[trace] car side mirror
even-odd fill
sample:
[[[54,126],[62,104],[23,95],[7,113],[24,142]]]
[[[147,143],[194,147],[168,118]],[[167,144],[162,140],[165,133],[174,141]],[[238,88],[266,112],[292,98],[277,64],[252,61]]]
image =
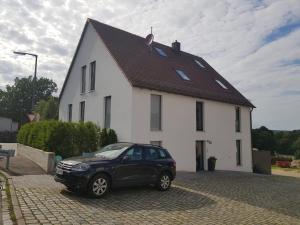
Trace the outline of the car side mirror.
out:
[[[127,155],[125,155],[122,159],[122,161],[123,163],[128,161],[129,160],[129,156]]]

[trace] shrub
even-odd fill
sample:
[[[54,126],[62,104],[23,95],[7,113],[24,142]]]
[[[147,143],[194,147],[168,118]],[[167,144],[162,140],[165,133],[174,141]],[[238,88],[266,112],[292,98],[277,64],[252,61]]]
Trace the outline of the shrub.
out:
[[[295,159],[300,159],[300,149],[297,149],[295,153]]]
[[[84,152],[91,152],[96,151],[98,146],[104,146],[113,143],[117,142],[117,136],[114,130],[110,129],[101,129],[91,122],[81,123],[74,123],[51,120],[49,121],[42,121],[38,122],[28,123],[22,126],[18,133],[17,137],[17,141],[22,144],[26,145],[46,151],[56,152],[54,154],[60,155],[64,158],[81,155],[83,151]]]

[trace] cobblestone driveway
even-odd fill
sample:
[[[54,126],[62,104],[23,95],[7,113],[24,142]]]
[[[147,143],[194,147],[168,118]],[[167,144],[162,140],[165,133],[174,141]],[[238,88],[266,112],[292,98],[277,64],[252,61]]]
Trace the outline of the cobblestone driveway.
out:
[[[300,224],[300,179],[280,176],[266,176],[243,173],[217,172],[213,173],[179,173],[173,187],[167,192],[161,192],[149,187],[122,189],[115,190],[103,199],[91,199],[73,194],[65,190],[63,186],[54,182],[52,177],[47,175],[36,175],[18,176],[13,178],[22,212],[27,224]]]

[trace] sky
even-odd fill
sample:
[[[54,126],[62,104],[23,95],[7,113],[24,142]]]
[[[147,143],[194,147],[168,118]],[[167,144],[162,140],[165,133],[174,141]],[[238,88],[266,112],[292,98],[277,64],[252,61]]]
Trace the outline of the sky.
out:
[[[300,129],[300,0],[167,0],[48,0],[0,0],[0,88],[5,89],[6,84],[12,84],[15,77],[25,77],[34,73],[34,58],[29,56],[16,56],[13,51],[26,51],[38,54],[38,76],[42,76],[52,79],[57,83],[60,91],[79,39],[87,18],[91,18],[144,37],[149,33],[152,25],[155,41],[170,45],[175,39],[181,42],[182,50],[202,57],[223,76],[230,82],[257,107],[253,112],[253,127],[266,126],[271,129],[284,130]]]

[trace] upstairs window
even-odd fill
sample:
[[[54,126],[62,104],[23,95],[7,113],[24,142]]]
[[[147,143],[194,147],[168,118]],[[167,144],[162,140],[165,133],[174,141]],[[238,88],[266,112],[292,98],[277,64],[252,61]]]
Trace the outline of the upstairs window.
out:
[[[83,66],[81,69],[81,93],[85,93],[86,89],[86,66]]]
[[[188,81],[190,81],[190,79],[187,74],[183,71],[178,69],[176,69],[177,74],[181,77],[181,79]]]
[[[161,130],[161,95],[156,95],[152,94],[151,97],[151,110],[150,127],[153,132],[154,131]]]
[[[236,107],[235,110],[235,128],[236,132],[240,132],[241,130],[241,125],[240,116],[241,118],[240,113],[240,107]]]
[[[95,83],[96,67],[96,61],[94,61],[90,63],[90,89],[91,91],[95,90]]]
[[[226,85],[225,85],[219,80],[214,80],[224,89],[228,89]]]
[[[205,67],[200,61],[196,60],[194,60],[196,64],[198,64],[200,67],[205,68]]]
[[[155,49],[159,54],[160,56],[167,57],[167,55],[161,48],[155,47]]]
[[[202,131],[204,130],[203,121],[203,102],[196,102],[196,130],[198,131]]]

